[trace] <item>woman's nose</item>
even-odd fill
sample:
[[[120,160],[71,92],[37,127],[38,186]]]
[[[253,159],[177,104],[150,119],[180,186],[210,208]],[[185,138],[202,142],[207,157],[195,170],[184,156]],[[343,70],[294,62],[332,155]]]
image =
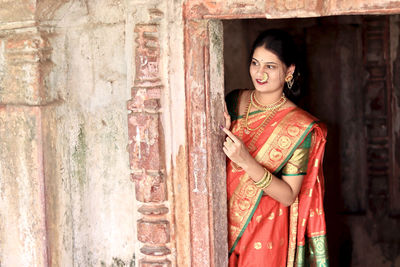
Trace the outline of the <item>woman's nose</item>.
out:
[[[263,74],[267,71],[265,71],[265,67],[264,66],[260,66],[257,70],[257,74]]]

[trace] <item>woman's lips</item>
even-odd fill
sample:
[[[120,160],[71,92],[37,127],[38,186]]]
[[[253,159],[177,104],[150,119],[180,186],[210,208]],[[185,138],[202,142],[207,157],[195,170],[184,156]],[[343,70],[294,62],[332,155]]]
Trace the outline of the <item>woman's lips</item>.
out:
[[[262,79],[256,79],[256,82],[261,85],[265,84],[266,83],[267,83],[269,77],[267,73],[263,73],[263,75]]]
[[[256,82],[261,85],[268,83],[266,82],[268,81],[264,81],[260,79],[256,79]]]

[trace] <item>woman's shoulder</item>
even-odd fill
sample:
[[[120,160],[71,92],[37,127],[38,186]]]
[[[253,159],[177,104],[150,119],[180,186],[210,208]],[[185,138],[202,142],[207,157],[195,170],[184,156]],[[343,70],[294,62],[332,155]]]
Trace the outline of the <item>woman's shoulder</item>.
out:
[[[297,107],[292,110],[294,117],[295,115],[295,120],[296,124],[299,124],[306,128],[310,126],[314,128],[320,128],[326,135],[326,125],[316,117],[308,112],[302,109],[302,108]]]
[[[226,103],[229,114],[234,117],[237,117],[239,113],[239,111],[241,104],[242,95],[245,94],[251,90],[245,89],[235,89],[228,93],[225,98]]]
[[[226,95],[225,99],[226,101],[231,100],[235,100],[237,101],[241,94],[242,95],[244,93],[251,91],[248,89],[235,89],[231,91]]]
[[[297,106],[293,109],[293,113],[299,118],[301,118],[307,121],[319,121],[316,117],[312,115],[308,112],[301,108]]]

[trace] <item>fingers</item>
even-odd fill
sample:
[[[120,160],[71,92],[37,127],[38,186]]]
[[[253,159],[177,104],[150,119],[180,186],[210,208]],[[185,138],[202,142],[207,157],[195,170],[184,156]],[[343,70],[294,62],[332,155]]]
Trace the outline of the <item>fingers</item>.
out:
[[[230,119],[230,116],[228,112],[224,112],[224,115],[225,119]]]
[[[230,146],[234,144],[234,143],[230,137],[227,137],[225,142],[224,143],[224,147],[228,148],[228,150]]]
[[[240,143],[240,140],[230,131],[229,130],[222,126],[219,127],[221,127],[221,131],[222,130],[231,138],[234,143]]]
[[[231,158],[232,153],[231,149],[232,151],[232,142],[230,145],[228,142],[224,142],[224,147],[223,145],[222,149],[226,156],[229,156],[227,157]]]
[[[224,100],[224,113],[225,123],[225,127],[229,129],[231,124],[231,118],[227,109],[226,103]]]
[[[225,119],[229,119],[228,118],[230,119],[230,117],[229,113],[227,109],[226,103],[224,101],[224,115]]]
[[[227,155],[228,157],[228,150],[224,147],[222,148],[226,156]]]

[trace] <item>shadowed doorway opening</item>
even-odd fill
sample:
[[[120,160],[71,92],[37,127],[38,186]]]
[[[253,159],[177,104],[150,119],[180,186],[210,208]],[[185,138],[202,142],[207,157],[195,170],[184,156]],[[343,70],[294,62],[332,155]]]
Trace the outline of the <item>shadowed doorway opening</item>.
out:
[[[331,266],[379,266],[383,262],[394,264],[400,252],[400,233],[391,231],[400,227],[400,216],[399,156],[399,129],[400,123],[396,116],[396,100],[400,96],[399,67],[400,58],[399,35],[400,15],[382,16],[360,16],[339,16],[296,19],[285,19],[267,20],[263,19],[223,20],[224,36],[224,53],[225,95],[236,88],[253,88],[248,73],[248,62],[251,45],[259,32],[271,28],[279,28],[288,31],[293,37],[299,49],[302,92],[298,105],[318,118],[328,126],[328,139],[324,163],[324,168],[326,184],[325,207],[330,258]]]

